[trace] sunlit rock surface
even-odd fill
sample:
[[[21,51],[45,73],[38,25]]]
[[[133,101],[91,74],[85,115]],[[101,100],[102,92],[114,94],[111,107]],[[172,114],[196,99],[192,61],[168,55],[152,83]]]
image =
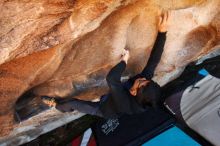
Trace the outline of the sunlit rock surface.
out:
[[[107,91],[106,84],[104,78],[109,69],[119,61],[124,49],[129,49],[131,55],[125,75],[132,75],[143,69],[149,57],[153,45],[157,35],[157,26],[158,18],[164,10],[172,10],[165,48],[161,61],[157,68],[154,79],[161,85],[165,84],[169,81],[177,77],[188,63],[206,54],[220,45],[220,0],[169,0],[165,2],[164,0],[59,0],[48,1],[38,0],[10,0],[8,1],[0,1],[0,68],[0,135],[7,135],[13,129],[14,121],[14,106],[18,98],[27,91],[30,91],[37,95],[61,96],[59,97],[71,96],[85,100],[91,100],[98,97]]]

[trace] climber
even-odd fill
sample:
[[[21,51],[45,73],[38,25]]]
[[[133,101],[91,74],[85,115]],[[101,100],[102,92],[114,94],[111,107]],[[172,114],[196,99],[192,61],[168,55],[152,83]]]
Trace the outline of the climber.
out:
[[[158,108],[162,105],[160,95],[160,87],[155,81],[151,80],[154,74],[155,69],[160,60],[163,50],[166,38],[167,22],[169,17],[169,13],[165,11],[162,15],[159,20],[158,29],[159,33],[154,46],[150,57],[146,66],[143,71],[139,74],[129,79],[127,82],[123,83],[121,81],[121,76],[126,67],[129,57],[129,51],[125,49],[125,53],[122,56],[121,62],[119,63],[111,69],[106,78],[110,91],[110,93],[101,97],[100,102],[93,102],[77,100],[78,99],[60,100],[60,101],[50,97],[42,97],[44,102],[50,106],[55,106],[59,110],[63,112],[67,112],[75,110],[89,114],[104,117],[106,118],[117,117],[123,114],[132,114],[144,112],[147,108],[151,106],[154,108]]]

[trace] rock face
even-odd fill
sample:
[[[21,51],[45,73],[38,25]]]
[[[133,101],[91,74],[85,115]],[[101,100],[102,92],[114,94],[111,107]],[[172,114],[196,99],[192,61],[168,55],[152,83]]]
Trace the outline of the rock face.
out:
[[[62,97],[71,96],[85,100],[90,100],[103,94],[106,90],[104,78],[109,69],[118,62],[125,48],[130,50],[131,57],[128,63],[127,72],[131,75],[135,74],[143,68],[148,59],[157,34],[157,21],[163,10],[171,10],[171,20],[167,36],[167,40],[161,61],[156,70],[154,78],[161,86],[169,81],[177,77],[188,63],[204,55],[217,48],[220,43],[220,0],[166,0],[122,0],[55,0],[51,1],[35,0],[11,0],[0,2],[0,69],[0,136],[8,134],[13,127],[14,106],[18,98],[27,91],[30,91],[37,95],[41,95],[58,96]]]

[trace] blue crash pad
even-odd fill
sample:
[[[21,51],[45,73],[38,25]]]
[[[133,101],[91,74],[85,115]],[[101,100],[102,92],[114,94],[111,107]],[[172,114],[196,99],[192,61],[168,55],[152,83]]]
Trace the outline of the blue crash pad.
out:
[[[181,130],[175,126],[165,131],[144,144],[141,146],[202,146],[199,144]]]

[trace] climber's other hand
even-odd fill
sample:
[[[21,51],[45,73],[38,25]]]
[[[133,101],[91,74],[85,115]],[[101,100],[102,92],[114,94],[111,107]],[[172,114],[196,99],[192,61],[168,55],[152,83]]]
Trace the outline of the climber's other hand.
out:
[[[126,51],[122,54],[122,60],[125,61],[126,65],[127,64],[129,57],[130,59],[130,54],[128,50],[124,50]]]
[[[158,30],[158,31],[164,33],[162,32],[167,32],[169,17],[170,19],[170,12],[168,11],[164,12],[163,12],[159,19]]]

